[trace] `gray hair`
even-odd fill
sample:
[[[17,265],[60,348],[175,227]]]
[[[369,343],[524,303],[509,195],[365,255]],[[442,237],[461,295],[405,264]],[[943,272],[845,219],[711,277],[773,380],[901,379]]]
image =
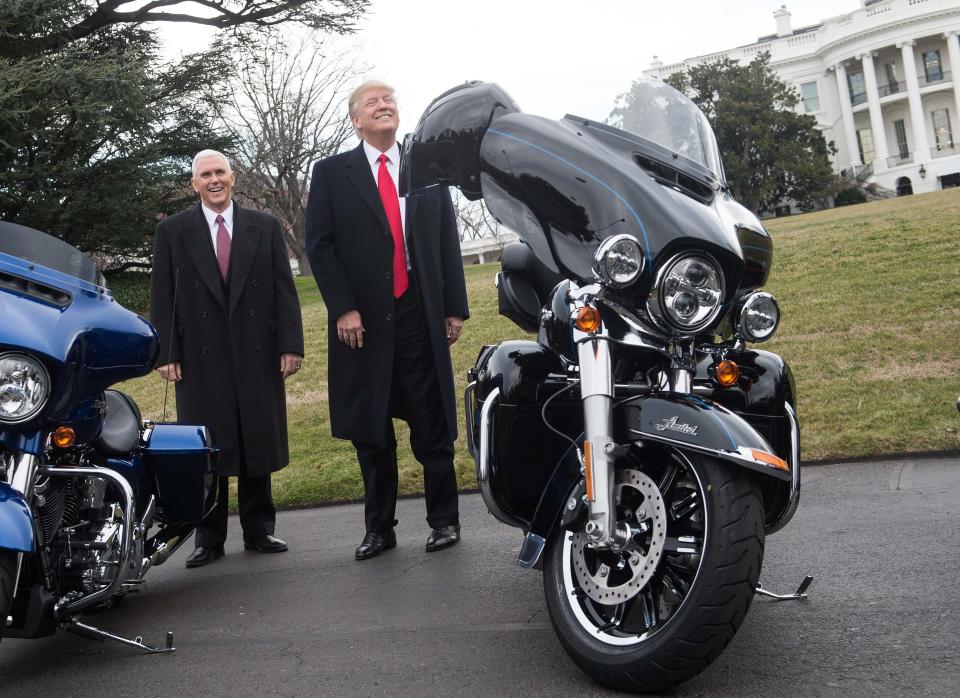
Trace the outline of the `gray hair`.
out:
[[[216,156],[224,160],[226,164],[228,172],[233,172],[228,158],[222,153],[218,151],[210,149],[206,149],[197,153],[194,157],[192,163],[192,176],[196,179],[198,162],[205,157]]]
[[[392,95],[396,95],[393,87],[383,82],[372,80],[364,82],[352,91],[348,99],[348,114],[352,118],[357,109],[359,98],[363,92],[373,89],[383,89],[387,91]]]

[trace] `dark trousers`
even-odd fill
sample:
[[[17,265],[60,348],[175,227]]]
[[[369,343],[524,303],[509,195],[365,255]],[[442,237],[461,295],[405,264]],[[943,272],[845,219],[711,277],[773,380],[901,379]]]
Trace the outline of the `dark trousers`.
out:
[[[272,535],[275,530],[276,513],[272,498],[271,477],[269,473],[258,477],[246,477],[246,460],[241,428],[241,442],[239,446],[240,460],[238,482],[238,499],[239,517],[245,542],[255,542],[261,540],[267,535]],[[210,547],[223,545],[227,536],[229,488],[229,477],[217,477],[216,504],[204,519],[196,526],[195,545]]]
[[[459,523],[456,479],[453,461],[454,451],[444,413],[437,374],[414,281],[411,274],[410,287],[396,302],[394,316],[395,341],[389,414],[407,422],[410,429],[410,443],[415,457],[424,469],[424,484],[428,525],[433,528]],[[396,525],[395,513],[398,482],[396,440],[392,420],[388,417],[386,426],[387,443],[385,448],[359,441],[353,441],[365,486],[365,523],[367,531],[383,532]]]

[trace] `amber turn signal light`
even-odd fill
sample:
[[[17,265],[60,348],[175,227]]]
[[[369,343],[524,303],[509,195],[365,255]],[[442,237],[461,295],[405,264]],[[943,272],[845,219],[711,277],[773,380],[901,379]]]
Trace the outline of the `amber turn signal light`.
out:
[[[577,329],[582,332],[591,334],[596,332],[600,329],[601,323],[600,312],[595,308],[589,305],[585,305],[578,309],[574,323]]]
[[[728,388],[737,384],[739,377],[739,367],[735,362],[728,360],[724,360],[715,365],[714,371],[714,380],[722,387]]]
[[[781,470],[789,472],[790,468],[789,464],[775,455],[754,449],[752,451],[752,455],[755,460],[765,463]]]
[[[75,444],[76,434],[74,428],[62,426],[56,429],[51,436],[51,440],[54,446],[61,448],[68,448]]]

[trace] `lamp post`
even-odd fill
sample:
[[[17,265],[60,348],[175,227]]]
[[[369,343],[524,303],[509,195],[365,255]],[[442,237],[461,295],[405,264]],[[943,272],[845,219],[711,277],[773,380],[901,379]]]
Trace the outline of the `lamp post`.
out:
[[[921,163],[919,168],[919,172],[918,173],[921,179],[925,179],[927,172],[923,164],[924,163]]]

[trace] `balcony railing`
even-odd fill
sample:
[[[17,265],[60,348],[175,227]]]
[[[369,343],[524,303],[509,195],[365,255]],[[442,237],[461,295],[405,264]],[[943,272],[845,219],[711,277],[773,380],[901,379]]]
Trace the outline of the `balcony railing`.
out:
[[[931,72],[928,76],[926,73],[918,76],[918,79],[921,86],[939,84],[950,81],[951,79],[950,71],[940,71],[938,72]]]
[[[880,98],[894,94],[901,93],[906,91],[906,83],[903,81],[899,81],[895,82],[889,82],[888,84],[879,86],[878,91]]]
[[[861,93],[851,94],[851,105],[854,106],[865,103],[867,100],[867,95],[866,91]]]

